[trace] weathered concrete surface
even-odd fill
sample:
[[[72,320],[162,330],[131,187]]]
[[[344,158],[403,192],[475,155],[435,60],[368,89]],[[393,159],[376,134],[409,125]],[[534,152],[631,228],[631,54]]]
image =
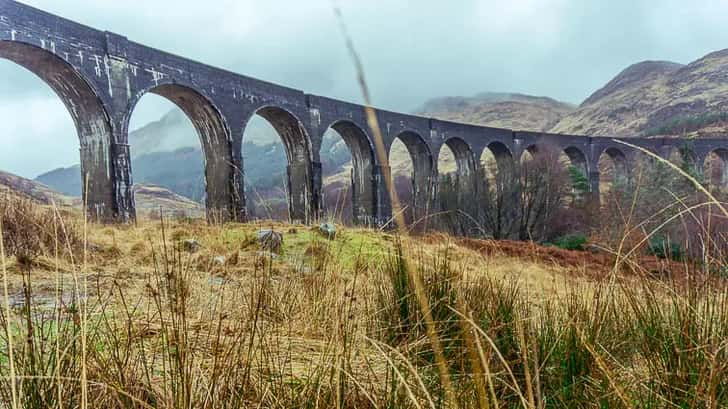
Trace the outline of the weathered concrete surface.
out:
[[[210,221],[242,220],[246,219],[242,151],[243,132],[250,118],[257,114],[269,121],[280,135],[287,151],[290,218],[308,223],[320,215],[322,183],[320,149],[324,133],[331,128],[341,134],[353,157],[352,184],[354,219],[359,224],[378,225],[391,220],[391,207],[383,176],[388,165],[378,158],[362,106],[315,95],[236,74],[135,43],[120,35],[97,30],[10,0],[0,0],[0,58],[9,59],[35,73],[57,93],[74,118],[81,147],[80,155],[89,215],[102,221],[123,222],[135,218],[130,152],[135,148],[128,145],[128,121],[138,101],[147,93],[155,93],[172,101],[186,113],[197,130],[205,157],[206,201]],[[437,158],[445,144],[455,153],[457,165],[457,185],[465,195],[477,188],[482,171],[479,159],[487,148],[493,153],[500,169],[512,170],[525,151],[547,146],[564,151],[573,163],[588,174],[593,192],[599,191],[599,158],[605,153],[615,160],[620,174],[627,175],[638,152],[609,138],[524,132],[455,123],[376,109],[387,152],[396,138],[405,143],[414,164],[415,215],[422,217],[437,210]],[[699,140],[628,138],[629,142],[664,156],[677,149],[689,148],[699,166],[712,152],[725,163],[717,182],[728,184],[728,142],[727,138]]]

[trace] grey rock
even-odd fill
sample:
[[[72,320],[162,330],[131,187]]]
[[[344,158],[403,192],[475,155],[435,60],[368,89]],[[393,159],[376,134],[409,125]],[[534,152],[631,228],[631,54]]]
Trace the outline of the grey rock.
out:
[[[278,258],[279,256],[276,254],[271,252],[265,251],[260,251],[256,253],[257,256],[263,258],[269,258],[274,260]]]
[[[184,241],[183,242],[183,248],[186,252],[193,253],[193,254],[198,252],[201,248],[201,244],[197,241],[193,239],[189,239]]]
[[[332,223],[322,223],[319,228],[319,232],[325,237],[330,240],[334,240],[336,239],[337,231],[336,225]]]
[[[283,245],[283,234],[272,230],[260,230],[257,235],[261,250],[276,254],[281,254],[282,249]]]

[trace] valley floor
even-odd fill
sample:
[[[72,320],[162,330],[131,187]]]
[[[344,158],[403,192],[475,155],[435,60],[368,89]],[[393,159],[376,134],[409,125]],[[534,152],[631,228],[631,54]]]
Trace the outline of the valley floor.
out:
[[[209,227],[201,221],[145,221],[136,226],[88,226],[86,240],[81,222],[69,220],[67,234],[32,258],[9,256],[6,260],[8,304],[3,306],[0,341],[0,377],[17,380],[0,384],[0,407],[13,407],[13,397],[23,407],[352,407],[667,407],[669,403],[716,407],[728,404],[728,370],[727,365],[728,307],[721,283],[678,283],[655,279],[655,272],[688,267],[657,262],[644,269],[629,264],[614,269],[614,258],[587,252],[572,252],[523,243],[456,239],[439,233],[410,238],[374,230],[340,228],[333,240],[323,237],[316,228],[273,222]],[[273,252],[261,247],[257,232],[268,229],[283,233],[283,246]]]

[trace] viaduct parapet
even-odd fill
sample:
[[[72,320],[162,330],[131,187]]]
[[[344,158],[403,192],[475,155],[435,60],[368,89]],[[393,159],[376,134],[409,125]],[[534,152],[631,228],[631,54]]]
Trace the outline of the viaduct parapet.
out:
[[[96,218],[109,222],[124,222],[135,218],[129,139],[129,120],[138,101],[148,92],[163,96],[181,108],[197,129],[205,159],[206,203],[209,217],[231,220],[246,220],[242,151],[243,133],[249,120],[257,113],[271,123],[284,143],[288,161],[289,208],[292,219],[307,222],[315,219],[320,213],[322,184],[320,150],[324,133],[332,128],[340,134],[351,152],[354,166],[352,174],[355,221],[361,224],[379,224],[392,217],[383,177],[389,174],[377,157],[363,106],[315,95],[237,74],[142,45],[117,34],[97,30],[11,0],[0,0],[0,57],[10,60],[33,72],[49,85],[66,105],[74,120],[81,146],[81,167],[89,213]],[[450,122],[376,109],[387,152],[397,138],[406,145],[414,165],[415,202],[422,204],[435,200],[438,156],[446,144],[456,156],[458,182],[465,190],[475,185],[482,153],[488,148],[501,164],[546,145],[565,151],[572,163],[588,174],[593,192],[599,189],[598,159],[605,152],[622,167],[628,167],[637,151],[619,143],[614,138],[523,132]],[[629,142],[664,156],[688,144],[697,164],[715,152],[724,162],[721,184],[728,184],[728,138],[703,140],[624,138]]]

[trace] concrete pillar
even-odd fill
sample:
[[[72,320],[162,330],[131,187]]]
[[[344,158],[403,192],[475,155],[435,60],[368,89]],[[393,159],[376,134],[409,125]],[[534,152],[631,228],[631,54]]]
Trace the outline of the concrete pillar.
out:
[[[245,188],[244,165],[242,158],[242,130],[233,135],[232,150],[232,188],[231,190],[233,199],[232,203],[233,217],[233,221],[242,223],[248,221],[248,214],[246,204]]]
[[[387,166],[375,165],[373,168],[373,175],[375,206],[375,223],[380,227],[391,221],[393,216],[392,211],[392,205],[390,195],[387,189],[387,182],[385,178],[391,178],[391,168]]]
[[[311,175],[312,179],[311,183],[312,187],[312,200],[310,204],[310,213],[311,217],[308,223],[314,222],[318,220],[322,214],[323,204],[322,196],[323,188],[323,178],[322,163],[314,161],[310,163],[312,168]]]
[[[591,196],[590,200],[594,203],[599,204],[601,200],[600,191],[600,172],[597,170],[593,170],[589,172],[588,176],[590,188],[590,196]]]
[[[125,203],[116,195],[124,190],[123,181],[119,181],[114,167],[113,156],[110,145],[99,140],[87,140],[81,139],[80,155],[82,196],[83,200],[86,205],[86,210],[90,221],[104,223],[125,222],[123,212]],[[110,137],[106,135],[104,139]],[[121,172],[125,172],[122,167]]]
[[[413,198],[414,206],[413,219],[414,225],[426,230],[430,224],[429,216],[433,214],[437,213],[439,206],[437,206],[438,201],[437,188],[437,167],[433,166],[434,169],[428,171],[424,168],[418,169],[416,164],[413,181],[412,179],[414,196]]]
[[[136,219],[136,215],[130,154],[130,149],[128,144],[111,144],[111,160],[114,176],[113,176],[115,199],[115,206],[114,213],[116,221],[123,223],[127,223]]]
[[[694,170],[700,181],[705,181],[710,178],[710,175],[705,175],[705,164],[707,160],[709,154],[705,153],[695,154],[695,159]]]
[[[310,224],[318,218],[319,210],[321,175],[321,164],[316,162],[316,166],[310,166],[306,161],[298,161],[289,164],[287,168],[288,179],[289,211],[289,217],[291,222],[298,223]],[[316,183],[318,187],[314,193]]]
[[[358,226],[377,226],[377,203],[376,199],[378,182],[374,167],[370,164],[361,168],[358,167],[355,160],[350,176],[353,219],[353,223]]]

